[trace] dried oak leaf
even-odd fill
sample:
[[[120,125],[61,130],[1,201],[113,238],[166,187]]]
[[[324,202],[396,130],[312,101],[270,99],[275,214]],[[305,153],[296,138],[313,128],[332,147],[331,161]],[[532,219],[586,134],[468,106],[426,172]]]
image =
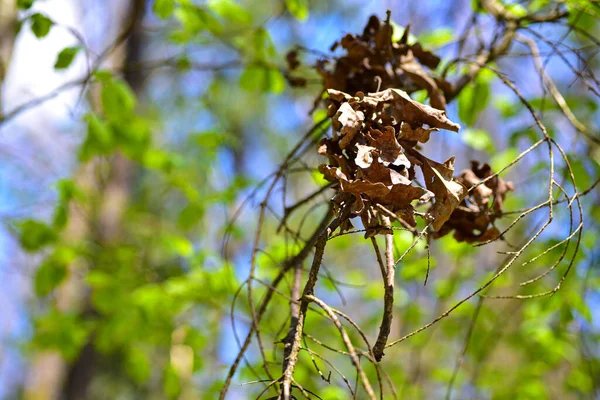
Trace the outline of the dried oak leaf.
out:
[[[347,50],[347,57],[356,61],[361,61],[365,58],[374,56],[375,52],[368,43],[361,40],[354,35],[348,34],[341,39],[340,43],[343,48]]]
[[[488,181],[484,184],[493,191],[494,197],[494,206],[493,204],[494,211],[498,212],[502,211],[503,203],[507,193],[514,190],[512,182],[503,181],[500,177],[496,176]],[[475,161],[471,161],[471,169],[478,178],[482,180],[492,176],[494,173],[491,168],[487,163],[480,165],[479,162],[474,160]]]
[[[482,184],[482,180],[494,175],[488,164],[481,165],[476,161],[472,161],[471,168],[462,171],[460,176],[455,179],[461,183],[470,190],[465,198],[452,214],[450,218],[438,232],[436,232],[435,237],[440,237],[454,230],[454,237],[457,241],[474,242],[483,242],[499,238],[500,232],[492,225],[498,216],[496,212],[501,211],[502,202],[507,192],[513,189],[511,182],[506,182],[496,176]],[[489,208],[488,204],[493,195],[494,201],[493,213]]]
[[[340,167],[342,172],[348,177],[351,173],[351,168],[348,164],[348,160],[341,154],[343,152],[339,146],[338,142],[331,139],[325,138],[321,140],[320,145],[318,149],[318,153],[327,157],[329,161],[329,165]]]
[[[356,165],[361,168],[366,168],[370,167],[373,161],[373,156],[372,152],[377,149],[374,147],[358,144],[356,144],[357,150],[357,155],[355,161]]]
[[[381,182],[388,186],[397,184],[410,185],[411,181],[404,175],[401,173],[403,172],[407,175],[406,170],[399,172],[391,168],[388,168],[383,161],[378,150],[369,146],[365,146],[357,144],[358,150],[355,162],[361,169],[357,173],[357,178],[363,178],[363,177],[372,182]]]
[[[420,43],[416,43],[412,45],[411,44],[410,48],[415,57],[419,60],[420,63],[426,66],[431,69],[436,69],[439,64],[441,60],[438,56],[435,55],[430,51],[423,49]]]
[[[396,184],[392,186],[390,192],[386,195],[378,199],[378,202],[390,210],[395,212],[403,209],[412,208],[411,203],[416,200],[423,202],[427,202],[433,197],[433,193],[421,187],[411,185],[409,180],[407,184]]]
[[[341,102],[345,100],[348,101],[354,98],[348,94],[338,90],[332,89],[328,89],[327,92],[329,96],[329,98],[338,102]]]
[[[384,51],[388,50],[392,45],[393,28],[389,22],[389,14],[388,19],[377,31],[375,35],[375,47],[377,50]]]
[[[472,210],[463,206],[465,202],[453,212],[451,217],[443,226],[439,231],[434,233],[434,238],[439,238],[453,231],[454,231],[453,237],[459,242],[468,242],[466,243],[481,242],[496,239],[500,233],[492,224],[494,218],[485,210]]]
[[[387,89],[383,91],[375,93],[369,93],[369,96],[386,101],[394,103],[393,112],[397,121],[404,121],[408,123],[412,126],[421,126],[426,123],[430,127],[450,130],[456,132],[460,129],[459,125],[449,120],[446,115],[445,111],[437,109],[427,105],[418,102],[412,99],[405,91],[397,89]]]
[[[386,126],[383,131],[372,128],[369,129],[369,133],[366,137],[371,146],[374,146],[381,151],[381,159],[386,167],[390,165],[397,167],[396,170],[405,171],[412,165],[410,163],[404,154],[403,150],[397,140],[394,128],[390,126]]]
[[[472,170],[468,169],[462,171],[460,176],[456,179],[461,183],[468,189],[475,188],[471,193],[477,205],[483,207],[487,206],[489,200],[493,193],[493,190],[488,187],[484,184],[480,184],[481,181]]]
[[[438,231],[450,217],[466,195],[467,189],[460,183],[453,180],[452,176],[454,168],[454,157],[452,157],[442,164],[433,161],[421,156],[423,174],[427,188],[435,194],[435,202],[428,212],[430,218],[433,220],[432,227],[434,231]]]
[[[414,129],[406,122],[402,122],[400,128],[400,132],[398,136],[399,139],[407,141],[417,141],[421,143],[425,143],[429,141],[431,132],[440,130],[436,128],[424,128],[420,126]]]
[[[334,129],[340,133],[342,137],[339,144],[342,149],[346,147],[353,139],[356,133],[360,131],[365,117],[363,112],[354,110],[350,104],[346,102],[341,104],[332,120]]]
[[[444,94],[438,87],[436,82],[421,66],[414,58],[412,51],[408,51],[406,55],[401,58],[400,68],[419,86],[428,91],[431,106],[440,110],[445,110],[446,106],[446,100]]]
[[[371,198],[376,198],[384,196],[390,192],[390,188],[381,182],[372,182],[365,180],[358,179],[356,180],[351,180],[342,172],[337,168],[326,165],[320,165],[319,170],[328,181],[338,181],[343,192],[349,193],[354,195],[356,199],[354,206],[353,211],[358,214],[362,212],[364,208],[364,203],[362,197],[363,194]]]

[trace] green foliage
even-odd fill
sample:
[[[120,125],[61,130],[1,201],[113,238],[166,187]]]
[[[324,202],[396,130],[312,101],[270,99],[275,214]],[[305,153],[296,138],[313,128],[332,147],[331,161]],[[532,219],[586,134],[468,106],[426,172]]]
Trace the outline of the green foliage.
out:
[[[57,59],[53,67],[58,70],[67,69],[71,65],[77,54],[81,50],[81,46],[74,46],[72,47],[68,47],[64,49],[58,54]]]
[[[128,350],[126,354],[125,369],[128,374],[136,383],[141,385],[147,381],[151,377],[152,367],[150,357],[142,348],[134,346]]]
[[[285,0],[285,3],[288,10],[295,18],[301,21],[305,21],[308,17],[309,13],[308,6],[308,0]]]
[[[35,328],[35,335],[32,342],[33,349],[48,350],[57,350],[67,360],[74,360],[78,355],[85,344],[93,326],[92,322],[84,321],[80,315],[62,313],[55,309],[52,309],[37,319],[34,324]]]
[[[484,130],[478,129],[467,129],[461,133],[461,137],[465,144],[477,150],[484,151],[490,154],[494,154],[494,144],[488,132]]]
[[[240,77],[240,84],[243,89],[252,92],[271,92],[277,94],[282,93],[285,89],[285,79],[279,70],[269,67],[258,65],[249,65],[243,72]]]
[[[451,28],[445,27],[441,27],[425,34],[419,36],[418,41],[424,46],[428,48],[432,48],[439,47],[443,46],[447,44],[453,39],[454,33]]]
[[[135,95],[127,84],[122,80],[114,78],[112,79],[108,79],[102,82],[101,95],[101,102],[104,113],[108,121],[112,123],[119,124],[124,122],[131,117],[137,101]]]
[[[152,9],[155,14],[161,18],[164,19],[168,18],[173,12],[175,8],[175,0],[155,0]]]
[[[28,18],[31,20],[31,29],[34,34],[37,38],[42,38],[46,36],[49,32],[54,22],[46,16],[40,13],[35,13]]]
[[[463,89],[458,98],[459,118],[468,126],[473,126],[476,122],[480,114],[487,106],[489,102],[491,89],[490,87],[493,76],[493,72],[483,69],[477,76],[473,83]]]
[[[85,141],[81,147],[79,157],[81,161],[86,161],[95,155],[107,154],[112,151],[114,144],[114,133],[108,124],[95,114],[89,114],[84,117],[87,123],[87,135]]]
[[[57,234],[52,228],[42,222],[31,219],[27,219],[17,223],[17,227],[19,235],[19,240],[22,247],[27,251],[34,252],[39,250],[44,247],[53,243],[57,240]]]
[[[174,13],[177,20],[181,23],[187,38],[199,33],[207,31],[217,35],[223,31],[223,27],[217,18],[204,8],[187,4],[176,9]]]
[[[81,191],[76,186],[72,180],[63,179],[57,183],[58,197],[58,201],[55,208],[53,219],[53,226],[56,230],[60,230],[65,227],[68,221],[71,201],[75,199],[82,200],[84,197]]]
[[[180,383],[180,379],[175,368],[171,364],[165,369],[164,382],[164,391],[165,395],[169,398],[177,398],[181,390]]]
[[[64,281],[67,275],[69,266],[75,259],[76,255],[74,251],[67,247],[58,247],[51,255],[47,257],[37,269],[34,282],[35,291],[38,296],[45,296],[49,294]]]
[[[35,1],[36,0],[18,0],[16,1],[18,9],[22,9],[26,10],[30,8],[31,8]]]
[[[514,159],[519,155],[519,151],[514,148],[509,148],[504,151],[494,154],[491,158],[489,163],[494,171],[499,171],[504,168],[511,164]]]
[[[208,8],[221,17],[230,23],[238,25],[240,27],[244,27],[252,24],[252,15],[247,10],[243,8],[234,0],[209,0],[208,4]]]

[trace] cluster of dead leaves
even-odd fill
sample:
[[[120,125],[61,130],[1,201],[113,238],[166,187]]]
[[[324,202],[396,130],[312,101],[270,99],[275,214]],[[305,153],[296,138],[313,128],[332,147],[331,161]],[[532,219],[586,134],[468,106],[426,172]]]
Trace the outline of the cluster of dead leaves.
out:
[[[463,170],[456,180],[469,189],[469,193],[453,212],[449,219],[438,232],[435,232],[434,237],[439,238],[454,230],[454,237],[457,241],[476,242],[484,242],[496,239],[500,233],[494,225],[495,220],[501,215],[504,200],[508,191],[513,191],[513,186],[511,182],[507,182],[495,175],[488,163],[481,165],[476,161],[471,161],[471,168]]]
[[[337,90],[347,93],[374,92],[390,88],[401,88],[408,93],[423,89],[428,92],[431,105],[438,109],[445,109],[446,103],[443,92],[450,89],[450,84],[442,77],[434,77],[425,69],[436,69],[440,62],[440,58],[422,47],[419,43],[408,44],[409,30],[408,26],[399,41],[393,41],[393,27],[390,22],[389,12],[386,21],[382,22],[375,16],[371,16],[361,35],[346,34],[340,41],[334,43],[330,50],[334,51],[339,48],[344,49],[346,54],[336,58],[334,63],[327,59],[319,59],[314,67],[323,80],[324,88]],[[287,54],[289,72],[286,77],[293,86],[303,86],[307,83],[305,79],[293,76],[291,72],[297,69],[301,64],[298,58],[298,51],[294,50]]]
[[[408,28],[399,42],[393,42],[389,17],[383,25],[375,16],[371,17],[361,36],[347,34],[335,47],[342,46],[348,53],[338,59],[333,70],[327,69],[325,60],[315,66],[323,78],[328,97],[328,115],[332,118],[333,137],[322,139],[318,152],[329,160],[318,168],[326,179],[337,184],[333,187],[338,191],[334,201],[341,208],[351,197],[353,215],[361,217],[367,236],[390,232],[390,218],[400,220],[405,227],[416,227],[415,215],[420,215],[430,222],[435,237],[441,237],[452,231],[457,240],[471,242],[493,240],[500,234],[493,224],[502,209],[502,202],[512,185],[494,176],[490,167],[473,162],[472,167],[454,178],[454,156],[441,164],[420,154],[420,145],[429,141],[432,133],[441,129],[458,132],[459,126],[447,118],[445,111],[445,97],[440,87],[447,83],[433,77],[423,67],[435,68],[440,61],[438,57],[422,49],[419,44],[407,45]],[[423,104],[412,99],[408,93],[417,89],[427,89],[431,105]],[[294,52],[287,56],[291,68],[300,65]],[[416,184],[419,170],[425,185]],[[423,214],[414,209],[420,205],[427,209]],[[350,229],[349,220],[343,228]]]
[[[330,110],[333,126],[333,137],[322,139],[318,152],[329,158],[329,163],[318,167],[327,180],[338,183],[338,191],[354,195],[353,214],[360,215],[369,236],[389,229],[388,224],[382,223],[381,212],[396,214],[406,225],[415,226],[413,201],[424,203],[436,198],[435,203],[427,213],[435,231],[439,230],[466,195],[466,187],[453,179],[453,158],[441,164],[427,158],[414,149],[417,143],[424,143],[428,141],[432,132],[440,128],[458,131],[459,127],[448,119],[444,112],[412,100],[406,92],[398,89],[390,89],[366,95],[361,92],[354,96],[329,88]],[[412,184],[415,177],[415,167],[419,167],[425,178],[426,188]]]

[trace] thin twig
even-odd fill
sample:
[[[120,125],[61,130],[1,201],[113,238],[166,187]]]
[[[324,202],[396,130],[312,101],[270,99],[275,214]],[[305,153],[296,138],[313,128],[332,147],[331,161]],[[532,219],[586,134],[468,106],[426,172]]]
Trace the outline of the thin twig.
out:
[[[384,308],[382,321],[380,327],[379,334],[373,349],[373,353],[376,361],[381,361],[388,338],[391,331],[391,325],[393,318],[394,287],[395,267],[393,252],[394,247],[392,234],[385,234],[386,248],[385,247],[386,258],[386,267],[382,269],[384,281]],[[371,238],[377,257],[379,263],[382,264],[379,250],[375,238]]]
[[[318,304],[327,313],[338,329],[341,337],[347,349],[352,362],[356,369],[364,388],[371,400],[375,400],[376,398],[375,394],[364,371],[361,366],[359,358],[343,326],[332,309],[325,303],[321,300],[310,294],[308,294],[302,297],[308,301]]]

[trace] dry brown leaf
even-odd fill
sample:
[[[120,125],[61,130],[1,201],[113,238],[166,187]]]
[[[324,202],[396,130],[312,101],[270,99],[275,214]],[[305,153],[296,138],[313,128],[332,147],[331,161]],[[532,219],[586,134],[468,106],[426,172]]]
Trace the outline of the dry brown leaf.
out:
[[[446,115],[445,111],[436,109],[430,106],[418,102],[412,99],[405,91],[398,89],[387,89],[383,91],[374,93],[369,93],[370,97],[378,98],[386,102],[390,101],[394,103],[394,108],[395,116],[398,121],[405,121],[412,126],[421,126],[426,123],[431,127],[450,130],[456,132],[460,129],[459,125],[449,120]]]
[[[414,129],[406,122],[402,122],[400,128],[399,139],[409,141],[417,141],[421,143],[425,143],[429,141],[431,132],[439,130],[436,128],[424,128],[420,126]]]
[[[489,200],[493,193],[493,190],[483,184],[478,184],[482,181],[475,174],[472,170],[463,170],[457,180],[464,185],[467,189],[471,189],[472,187],[476,186],[472,193],[474,198],[477,205],[482,206],[487,206]]]
[[[387,126],[383,131],[377,129],[371,128],[368,135],[366,137],[370,144],[377,147],[381,152],[381,158],[385,166],[392,165],[399,167],[400,170],[405,170],[409,168],[411,164],[403,153],[403,150],[396,138],[394,127]]]
[[[427,188],[435,194],[435,203],[430,209],[428,213],[430,217],[433,221],[432,226],[434,231],[438,231],[449,218],[453,212],[463,199],[466,194],[466,188],[461,184],[452,179],[453,163],[453,158],[449,159],[442,165],[433,162],[423,156],[423,164],[422,168]]]
[[[429,75],[425,71],[415,59],[412,52],[409,50],[406,56],[402,57],[402,61],[400,64],[400,68],[412,79],[415,84],[428,91],[431,106],[442,111],[446,109],[446,101],[443,92],[439,89],[435,80]]]
[[[339,144],[342,149],[346,147],[351,142],[358,131],[362,128],[362,124],[364,120],[364,114],[360,111],[356,111],[351,107],[349,103],[342,103],[338,110],[333,118],[333,126],[335,130],[339,132],[342,136]]]

